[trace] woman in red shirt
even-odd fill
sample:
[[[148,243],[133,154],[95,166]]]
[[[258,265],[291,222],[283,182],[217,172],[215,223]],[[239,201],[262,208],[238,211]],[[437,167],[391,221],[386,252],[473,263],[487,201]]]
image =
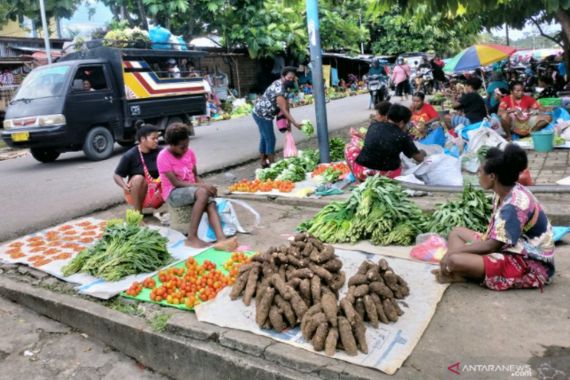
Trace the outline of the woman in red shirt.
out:
[[[425,94],[421,92],[418,92],[413,95],[411,109],[412,113],[411,120],[411,124],[408,128],[408,132],[414,139],[421,139],[438,126],[437,121],[440,120],[440,116],[433,106],[425,102]]]
[[[498,114],[501,120],[502,127],[505,131],[507,140],[511,140],[512,132],[522,136],[528,136],[531,132],[540,130],[548,125],[552,120],[552,116],[542,113],[543,110],[539,103],[533,98],[524,94],[524,83],[517,81],[512,83],[511,88],[511,95],[505,96],[500,102]]]

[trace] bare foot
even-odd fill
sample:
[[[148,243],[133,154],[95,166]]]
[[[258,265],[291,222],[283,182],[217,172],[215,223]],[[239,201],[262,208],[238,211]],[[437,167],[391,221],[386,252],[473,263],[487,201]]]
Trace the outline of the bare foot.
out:
[[[228,239],[217,242],[213,247],[215,249],[221,251],[231,252],[235,251],[238,247],[239,245],[237,240],[237,236],[232,238]]]
[[[435,275],[437,281],[442,284],[451,283],[462,282],[466,282],[466,279],[456,274],[444,275],[441,271],[440,269],[435,269],[430,272]]]
[[[193,248],[205,248],[209,246],[209,244],[196,237],[197,238],[188,238],[185,242],[185,246]]]

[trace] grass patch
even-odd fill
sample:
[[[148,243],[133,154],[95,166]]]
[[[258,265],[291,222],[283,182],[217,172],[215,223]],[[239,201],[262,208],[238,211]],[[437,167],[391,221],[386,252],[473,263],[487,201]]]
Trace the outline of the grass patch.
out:
[[[136,316],[141,316],[144,314],[144,310],[139,307],[138,303],[124,302],[118,297],[108,302],[104,305],[116,311],[118,311],[129,315]]]
[[[167,323],[171,316],[170,314],[157,314],[151,319],[150,324],[152,329],[157,332],[161,332],[164,331],[165,327],[166,327]]]

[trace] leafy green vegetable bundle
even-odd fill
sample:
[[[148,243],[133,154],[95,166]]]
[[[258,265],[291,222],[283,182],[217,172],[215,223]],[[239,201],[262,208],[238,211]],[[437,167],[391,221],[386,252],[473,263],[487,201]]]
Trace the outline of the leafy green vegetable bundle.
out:
[[[309,137],[313,135],[314,133],[314,128],[310,120],[303,120],[301,123],[301,130],[305,135]]]
[[[492,203],[482,190],[476,189],[469,185],[464,188],[461,199],[456,201],[450,201],[437,207],[434,212],[428,220],[426,227],[427,231],[437,233],[443,236],[447,236],[454,227],[465,227],[475,231],[481,232],[485,231],[492,213]]]
[[[305,173],[313,171],[319,161],[318,151],[312,150],[304,150],[306,151],[301,151],[297,157],[290,157],[279,161],[271,165],[269,168],[256,170],[256,178],[260,180],[289,180],[295,182],[303,181],[306,177]]]
[[[105,232],[101,240],[93,246],[80,252],[62,271],[64,276],[68,276],[81,272],[86,272],[96,277],[109,281],[117,281],[130,275],[153,272],[171,262],[171,257],[166,248],[168,240],[155,230],[140,226],[142,215],[134,210],[127,210],[126,221],[116,219],[108,221]]]
[[[409,245],[413,242],[417,234],[423,232],[425,225],[425,218],[418,206],[410,200],[404,192],[402,187],[388,178],[376,176],[369,178],[352,192],[351,196],[344,202],[333,202],[325,207],[311,219],[300,225],[299,230],[308,232],[323,241],[330,243],[353,242],[365,239],[371,239],[373,244],[380,245]]]

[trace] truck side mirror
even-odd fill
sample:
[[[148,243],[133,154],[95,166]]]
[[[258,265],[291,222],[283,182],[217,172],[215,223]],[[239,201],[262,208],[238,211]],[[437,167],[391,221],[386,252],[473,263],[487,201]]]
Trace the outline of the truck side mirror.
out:
[[[73,79],[72,90],[75,91],[82,91],[83,89],[83,80],[79,79],[75,79],[74,81]]]

